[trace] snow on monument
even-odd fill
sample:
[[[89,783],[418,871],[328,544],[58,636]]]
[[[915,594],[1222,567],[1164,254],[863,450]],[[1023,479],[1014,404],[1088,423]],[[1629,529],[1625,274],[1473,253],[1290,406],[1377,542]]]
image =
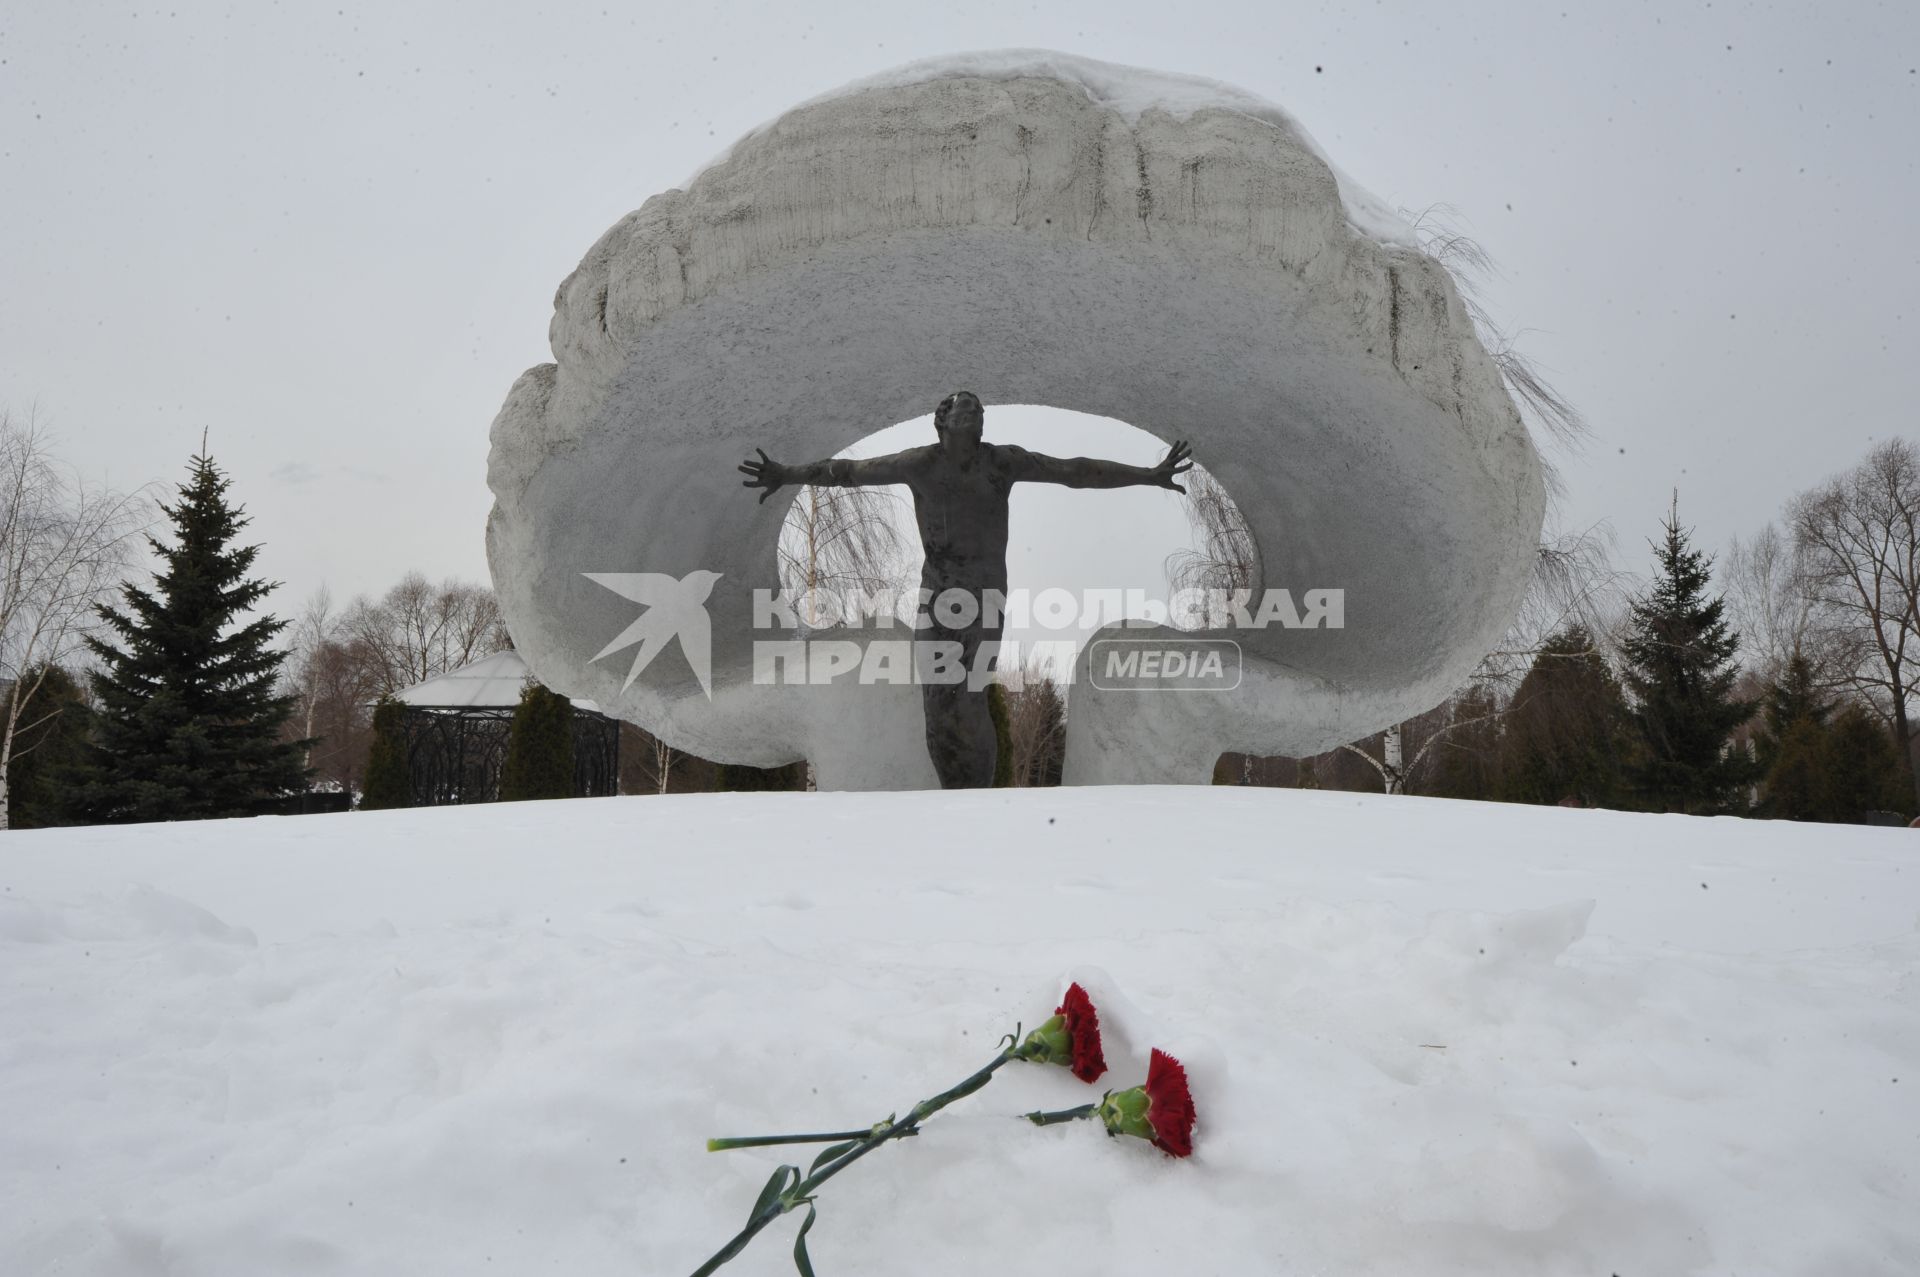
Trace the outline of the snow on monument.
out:
[[[1257,539],[1259,587],[1343,592],[1342,627],[1232,630],[1244,667],[1233,688],[1178,692],[1100,691],[1081,662],[1069,712],[1068,782],[1204,782],[1221,751],[1306,755],[1355,739],[1436,704],[1470,672],[1512,619],[1528,579],[1545,503],[1538,455],[1447,274],[1385,206],[1340,174],[1286,111],[1226,85],[1041,51],[1007,51],[919,62],[810,100],[749,134],[680,188],[658,193],[610,229],[558,289],[550,334],[555,361],[521,375],[491,429],[489,563],[515,643],[539,679],[707,758],[765,766],[809,758],[823,789],[931,787],[917,687],[756,682],[755,643],[788,637],[756,618],[752,592],[776,588],[775,545],[786,501],[758,504],[740,490],[736,462],[769,439],[792,458],[826,457],[967,387],[992,404],[1039,403],[1123,420],[1169,441],[1183,438],[1232,495]],[[640,628],[641,600],[668,598],[687,616],[621,653],[609,645]],[[839,636],[863,643],[904,634],[863,628]]]

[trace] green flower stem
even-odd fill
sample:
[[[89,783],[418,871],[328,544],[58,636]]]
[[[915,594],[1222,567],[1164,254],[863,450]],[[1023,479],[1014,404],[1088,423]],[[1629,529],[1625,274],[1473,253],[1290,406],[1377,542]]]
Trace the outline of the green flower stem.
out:
[[[805,1143],[836,1143],[863,1140],[874,1134],[873,1128],[865,1130],[801,1134],[719,1138],[707,1140],[707,1151],[714,1152],[746,1148]]]
[[[1036,1126],[1042,1126],[1083,1119],[1094,1116],[1101,1106],[1097,1103],[1090,1103],[1068,1109],[1048,1112],[1036,1111],[1022,1115]]]
[[[746,1227],[690,1276],[707,1277],[740,1252],[756,1234],[782,1214],[809,1201],[815,1190],[842,1170],[889,1140],[917,1134],[918,1124],[951,1103],[984,1087],[996,1070],[1011,1060],[1021,1058],[1019,1046],[1008,1046],[986,1066],[952,1088],[915,1105],[903,1120],[880,1122],[868,1131],[854,1134],[858,1146],[792,1186],[752,1218]]]

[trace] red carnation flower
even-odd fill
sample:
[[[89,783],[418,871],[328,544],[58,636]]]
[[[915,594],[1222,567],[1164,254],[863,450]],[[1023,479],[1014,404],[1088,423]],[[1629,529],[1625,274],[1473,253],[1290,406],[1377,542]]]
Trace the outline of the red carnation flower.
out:
[[[1186,1157],[1192,1153],[1192,1133],[1196,1115],[1184,1067],[1175,1058],[1154,1047],[1151,1053],[1148,1076],[1144,1087],[1150,1102],[1147,1119],[1155,1132],[1152,1143],[1174,1157]]]
[[[1092,1082],[1106,1071],[1100,1038],[1098,1018],[1091,1000],[1083,988],[1074,982],[1069,986],[1062,1003],[1051,1018],[1028,1034],[1019,1046],[1011,1049],[1011,1057],[1037,1063],[1057,1064],[1069,1068],[1081,1081]]]
[[[1178,1060],[1155,1047],[1152,1051],[1146,1084],[1120,1092],[1109,1092],[1097,1106],[1087,1106],[1103,1121],[1110,1135],[1126,1135],[1146,1139],[1172,1157],[1188,1157],[1191,1153],[1195,1112],[1184,1068]],[[1069,1110],[1076,1117],[1087,1110]]]
[[[1070,1071],[1083,1082],[1092,1083],[1107,1070],[1103,1055],[1098,1017],[1090,997],[1077,982],[1070,985],[1056,1014],[1064,1017],[1071,1045]]]

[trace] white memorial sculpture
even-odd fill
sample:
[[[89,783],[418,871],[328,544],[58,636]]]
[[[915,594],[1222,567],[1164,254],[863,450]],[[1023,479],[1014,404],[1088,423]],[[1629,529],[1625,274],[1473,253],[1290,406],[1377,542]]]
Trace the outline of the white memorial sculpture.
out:
[[[1231,638],[1242,666],[1231,688],[1104,691],[1082,656],[1068,710],[1067,783],[1205,782],[1222,751],[1306,755],[1358,738],[1433,706],[1462,681],[1512,620],[1529,579],[1546,501],[1539,458],[1450,278],[1396,215],[1340,174],[1283,109],[1225,85],[1041,51],[1010,51],[918,62],[811,100],[749,134],[680,189],[661,192],[607,231],[558,290],[550,332],[554,360],[520,376],[492,426],[488,549],[495,586],[516,646],[539,679],[707,759],[764,766],[809,759],[822,789],[931,787],[919,689],[907,683],[769,683],[765,645],[794,637],[755,612],[754,592],[776,589],[775,546],[787,503],[743,494],[735,466],[761,444],[787,461],[826,457],[965,388],[991,404],[1043,404],[1122,420],[1170,442],[1182,438],[1237,502],[1259,548],[1256,589],[1339,590],[1339,626],[1239,628],[1198,634],[1130,628],[1107,637]],[[911,631],[863,628],[813,639],[899,640]]]

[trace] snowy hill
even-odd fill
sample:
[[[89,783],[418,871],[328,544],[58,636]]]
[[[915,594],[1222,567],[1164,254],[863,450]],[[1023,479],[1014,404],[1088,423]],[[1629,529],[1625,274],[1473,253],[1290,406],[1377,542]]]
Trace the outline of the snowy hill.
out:
[[[1914,1274],[1920,1256],[1920,833],[1256,790],[1124,789],[941,794],[684,796],[9,834],[0,844],[0,1274],[449,1274],[686,1275],[741,1226],[782,1149],[705,1153],[706,1137],[868,1124],[958,1081],[991,1058],[1000,1035],[1049,1015],[1069,974],[1090,985],[1109,1026],[1109,1084],[1134,1085],[1154,1044],[1188,1061],[1200,1117],[1190,1161],[1076,1123],[1037,1130],[1008,1116],[1098,1097],[1061,1070],[1021,1064],[828,1185],[808,1244],[821,1275],[948,1274]],[[722,1271],[730,1275],[792,1273],[790,1216]]]

